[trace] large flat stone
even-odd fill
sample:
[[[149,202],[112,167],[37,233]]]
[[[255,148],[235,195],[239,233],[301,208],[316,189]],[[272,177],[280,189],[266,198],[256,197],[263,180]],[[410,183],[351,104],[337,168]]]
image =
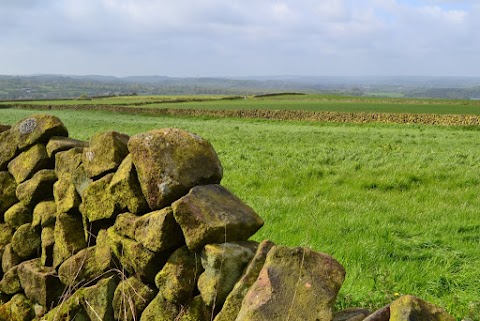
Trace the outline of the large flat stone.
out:
[[[36,144],[20,154],[8,163],[8,170],[12,175],[15,179],[18,185],[19,184],[30,178],[35,173],[41,169],[44,169],[50,166],[50,160],[43,144]]]
[[[22,149],[37,143],[47,143],[50,137],[59,136],[68,136],[68,131],[58,117],[52,115],[42,114],[35,114],[23,119],[11,127],[10,131],[14,136],[19,148]]]
[[[223,170],[215,151],[210,143],[197,135],[178,129],[166,129],[154,130],[131,137],[128,143],[128,148],[132,156],[142,191],[151,209],[157,210],[167,206],[184,195],[193,187],[197,185],[219,183],[223,174]]]
[[[40,170],[34,174],[32,178],[18,185],[16,191],[16,195],[19,200],[27,206],[33,207],[40,202],[45,200],[49,200],[53,198],[53,185],[58,180],[53,170]]]
[[[207,244],[246,240],[258,230],[262,226],[264,222],[255,212],[255,211],[234,195],[225,188],[219,185],[205,185],[192,188],[188,194],[172,204],[175,219],[179,224],[183,232],[187,246],[193,251],[197,251]]]
[[[21,284],[26,296],[32,301],[46,307],[55,306],[59,301],[64,289],[53,267],[46,267],[42,265],[40,259],[39,258],[21,263],[18,268],[18,274]]]
[[[328,255],[314,252],[306,248],[289,248],[282,246],[275,246],[269,251],[264,265],[256,281],[250,288],[245,297],[236,321],[268,321],[287,320],[296,321],[331,321],[333,317],[333,306],[338,292],[345,277],[345,270],[338,262]]]
[[[83,154],[83,163],[87,174],[90,178],[94,178],[116,170],[128,153],[127,143],[129,139],[128,135],[113,131],[108,131],[110,132],[100,133],[91,137],[89,147],[84,149]]]

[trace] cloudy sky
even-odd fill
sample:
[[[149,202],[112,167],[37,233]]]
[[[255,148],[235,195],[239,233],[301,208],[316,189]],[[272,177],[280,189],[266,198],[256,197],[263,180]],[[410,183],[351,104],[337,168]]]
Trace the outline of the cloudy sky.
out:
[[[85,75],[94,74],[122,76],[135,75],[199,76],[296,75],[399,75],[480,76],[480,1],[475,0],[224,0],[0,0],[0,74],[25,74],[48,73]]]

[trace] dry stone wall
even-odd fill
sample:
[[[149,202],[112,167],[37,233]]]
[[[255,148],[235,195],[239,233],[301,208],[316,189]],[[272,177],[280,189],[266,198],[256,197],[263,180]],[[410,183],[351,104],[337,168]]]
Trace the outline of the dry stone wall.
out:
[[[170,320],[227,321],[274,320],[350,321],[367,319],[384,321],[421,320],[453,320],[445,311],[415,297],[407,296],[372,314],[363,309],[351,309],[334,313],[333,308],[337,294],[345,278],[345,269],[331,256],[300,247],[291,248],[275,244],[267,240],[259,243],[248,240],[264,223],[255,211],[220,184],[223,173],[222,166],[211,144],[197,135],[177,129],[160,129],[132,136],[113,131],[97,134],[87,142],[69,138],[67,129],[58,118],[48,115],[33,115],[11,126],[0,125],[0,320],[10,321],[45,320],[128,320],[153,321]]]

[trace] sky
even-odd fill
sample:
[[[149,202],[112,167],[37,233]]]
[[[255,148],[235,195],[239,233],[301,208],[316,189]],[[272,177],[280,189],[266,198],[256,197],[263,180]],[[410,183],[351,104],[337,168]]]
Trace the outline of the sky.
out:
[[[349,76],[384,76],[407,75],[442,76],[480,76],[480,0],[219,0],[0,0],[0,74],[9,75],[52,74],[133,76],[138,75],[160,75],[176,77],[234,77],[272,75]]]

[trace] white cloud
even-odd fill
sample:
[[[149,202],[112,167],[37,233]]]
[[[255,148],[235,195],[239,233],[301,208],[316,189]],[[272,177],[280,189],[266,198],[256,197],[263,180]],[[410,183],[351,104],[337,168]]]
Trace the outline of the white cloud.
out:
[[[367,0],[363,1],[345,0],[178,0],[174,1],[162,0],[34,0],[12,1],[0,1],[0,59],[11,62],[0,73],[39,72],[132,74],[142,73],[178,75],[214,75],[275,74],[290,73],[307,74],[340,73],[344,74],[407,73],[412,74],[480,72],[473,57],[479,53],[480,5],[473,1],[426,0]]]

